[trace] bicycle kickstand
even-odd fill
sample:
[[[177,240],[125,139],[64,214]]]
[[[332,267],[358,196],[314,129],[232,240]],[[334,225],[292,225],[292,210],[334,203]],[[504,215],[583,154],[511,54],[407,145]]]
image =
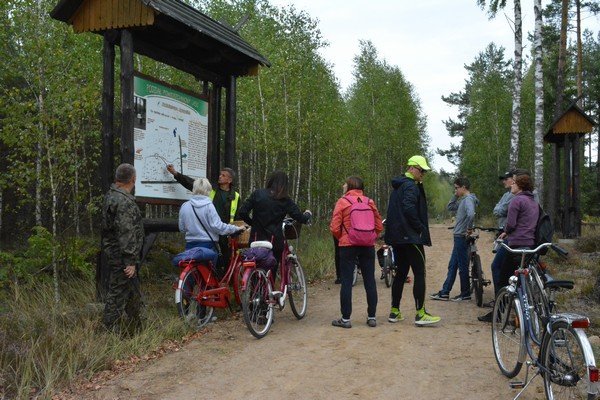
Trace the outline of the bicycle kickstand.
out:
[[[509,382],[510,387],[514,389],[521,389],[517,395],[515,396],[513,400],[517,400],[522,394],[534,379],[540,374],[539,368],[532,377],[532,378],[528,380],[529,369],[533,367],[531,362],[527,360],[527,366],[525,375],[525,379],[522,381],[513,381]]]

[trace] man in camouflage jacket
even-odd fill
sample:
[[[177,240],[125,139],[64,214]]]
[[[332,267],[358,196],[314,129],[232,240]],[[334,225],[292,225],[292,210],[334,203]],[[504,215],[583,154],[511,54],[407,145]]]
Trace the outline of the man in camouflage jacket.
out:
[[[141,214],[134,197],[131,193],[135,185],[136,175],[135,168],[129,164],[120,164],[115,173],[115,181],[105,196],[103,207],[103,235],[102,248],[107,258],[110,271],[109,287],[106,299],[103,322],[107,328],[112,329],[125,311],[131,324],[140,324],[141,294],[137,275],[144,238],[144,233]]]

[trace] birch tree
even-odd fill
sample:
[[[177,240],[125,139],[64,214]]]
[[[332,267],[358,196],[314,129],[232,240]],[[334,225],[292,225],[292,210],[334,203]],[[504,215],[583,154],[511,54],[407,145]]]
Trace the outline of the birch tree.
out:
[[[542,26],[542,7],[541,0],[534,0],[535,27],[534,32],[534,57],[535,79],[535,111],[534,156],[534,166],[535,188],[537,189],[540,201],[543,205],[544,193],[544,173],[543,150],[544,110],[543,73],[543,69]]]

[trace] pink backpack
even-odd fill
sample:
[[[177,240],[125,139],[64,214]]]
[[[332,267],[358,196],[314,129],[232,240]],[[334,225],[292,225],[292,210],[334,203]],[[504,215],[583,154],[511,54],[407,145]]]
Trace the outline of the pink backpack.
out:
[[[354,246],[373,246],[375,243],[377,235],[375,231],[375,218],[374,213],[369,204],[369,198],[365,196],[358,197],[356,202],[352,202],[347,196],[342,197],[351,204],[350,209],[350,227],[348,228],[344,227],[347,232],[350,244]]]

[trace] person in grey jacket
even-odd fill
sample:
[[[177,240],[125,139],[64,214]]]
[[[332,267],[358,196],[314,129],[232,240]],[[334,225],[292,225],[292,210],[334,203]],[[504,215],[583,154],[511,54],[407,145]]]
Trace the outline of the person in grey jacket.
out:
[[[514,196],[511,192],[511,187],[513,183],[513,176],[512,172],[507,172],[498,178],[501,179],[505,189],[507,190],[495,206],[493,210],[493,215],[497,217],[498,224],[498,228],[502,229],[504,228],[508,212],[508,207],[510,202]]]
[[[193,188],[193,195],[190,200],[182,204],[179,215],[179,230],[185,233],[186,244],[185,249],[200,247],[208,248],[219,252],[215,245],[219,239],[219,235],[230,235],[244,229],[239,227],[222,222],[209,195],[212,187],[209,181],[205,178],[199,178],[194,181]],[[216,258],[212,264],[216,266]]]
[[[471,295],[468,266],[468,246],[467,235],[471,233],[475,216],[475,209],[479,202],[475,194],[470,193],[470,183],[468,179],[464,177],[459,177],[454,180],[455,195],[448,204],[447,209],[452,212],[456,212],[456,219],[453,233],[454,237],[454,244],[452,254],[449,263],[447,276],[442,288],[440,291],[429,296],[435,300],[449,300],[449,295],[455,280],[458,270],[461,290],[460,294],[452,298],[452,301],[462,301],[471,299]]]

